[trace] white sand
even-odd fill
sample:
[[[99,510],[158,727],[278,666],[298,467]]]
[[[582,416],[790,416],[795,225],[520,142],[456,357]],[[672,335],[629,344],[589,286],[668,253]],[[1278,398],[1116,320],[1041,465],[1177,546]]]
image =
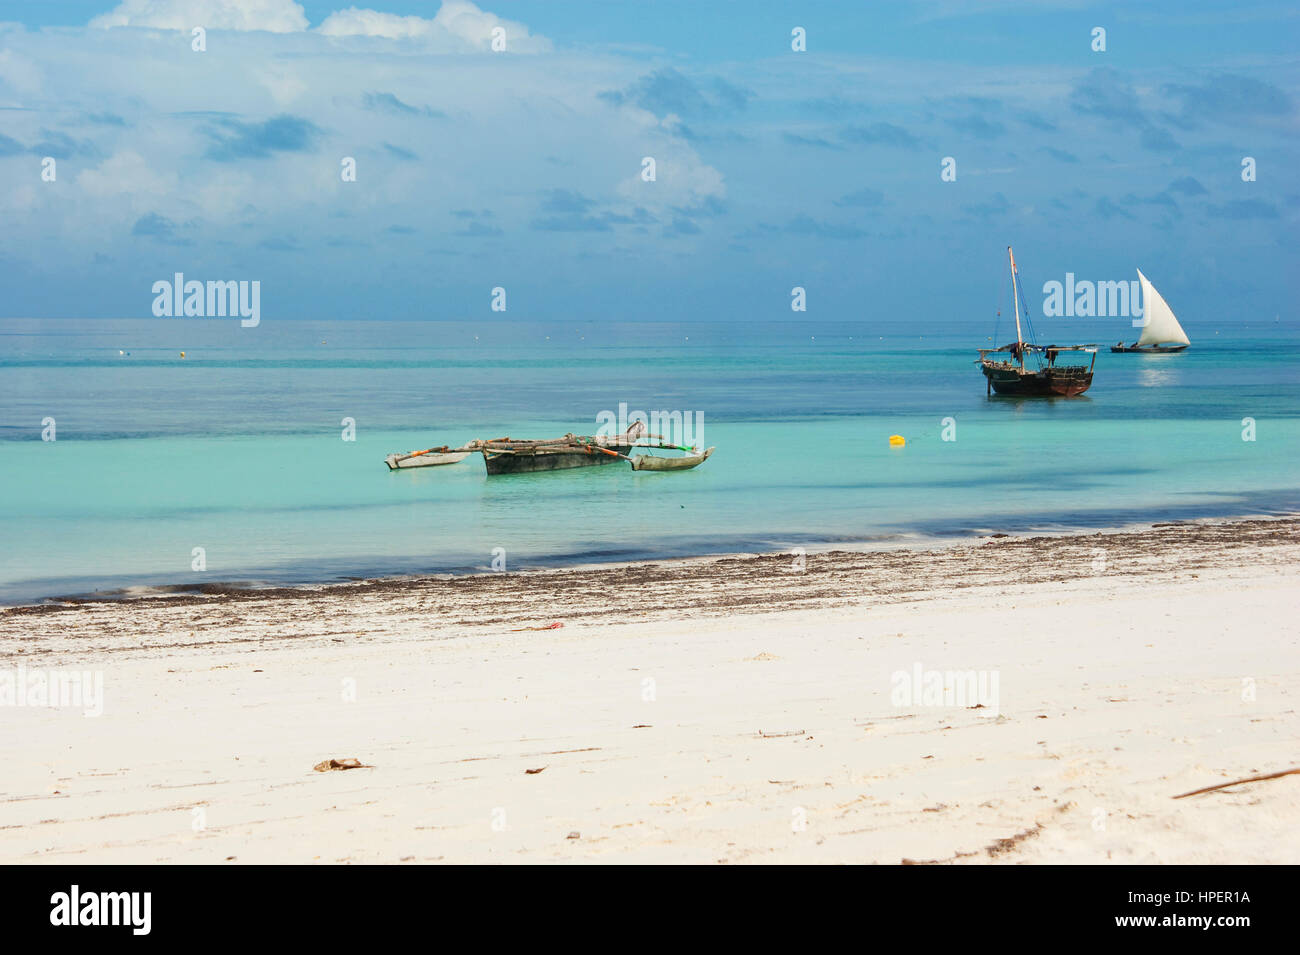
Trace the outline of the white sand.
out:
[[[36,707],[0,707],[0,862],[125,863],[428,862],[1102,862],[1300,862],[1300,775],[1174,801],[1175,794],[1235,778],[1300,766],[1300,593],[1294,579],[1300,548],[1292,539],[1267,549],[1223,546],[1212,567],[1165,566],[1026,583],[982,582],[996,553],[962,550],[948,578],[901,603],[892,591],[793,602],[775,611],[706,616],[652,609],[630,624],[584,617],[560,630],[509,633],[510,622],[473,627],[430,617],[395,597],[349,598],[375,626],[335,630],[317,600],[0,617],[1,667],[61,667],[104,672],[105,714]],[[930,670],[997,671],[1000,709],[893,705],[891,675],[919,664]],[[374,768],[317,774],[311,766],[329,757],[356,757]],[[781,583],[788,591],[815,585],[812,572]],[[676,606],[695,605],[710,592],[680,592]],[[355,680],[357,701],[343,702],[344,680]],[[1127,545],[1106,544],[1118,564]]]

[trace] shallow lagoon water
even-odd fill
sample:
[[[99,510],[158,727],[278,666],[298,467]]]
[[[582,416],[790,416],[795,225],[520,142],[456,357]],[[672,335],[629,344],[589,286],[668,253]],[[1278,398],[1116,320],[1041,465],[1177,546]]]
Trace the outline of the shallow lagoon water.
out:
[[[507,569],[687,555],[877,543],[998,531],[1062,530],[1151,521],[1300,510],[1300,338],[1281,321],[1223,330],[1186,322],[1194,346],[1181,355],[1098,355],[1094,389],[1079,399],[988,399],[974,357],[990,330],[955,321],[917,336],[863,322],[790,323],[265,322],[252,330],[228,320],[35,321],[0,320],[0,600],[12,603],[65,594],[216,582],[303,583],[388,574],[485,571],[503,547]],[[699,470],[664,474],[633,472],[624,464],[554,473],[487,478],[478,455],[448,467],[389,473],[383,455],[482,437],[543,437],[594,431],[600,411],[616,411],[622,401],[632,409],[704,412],[704,442],[719,449]],[[1043,341],[1117,340],[1129,331],[1114,321],[1039,323]],[[42,420],[53,417],[58,440],[42,441]],[[344,418],[355,420],[355,441],[343,441]],[[203,548],[206,569],[194,571],[194,548]],[[895,432],[908,438],[903,449],[888,446]]]

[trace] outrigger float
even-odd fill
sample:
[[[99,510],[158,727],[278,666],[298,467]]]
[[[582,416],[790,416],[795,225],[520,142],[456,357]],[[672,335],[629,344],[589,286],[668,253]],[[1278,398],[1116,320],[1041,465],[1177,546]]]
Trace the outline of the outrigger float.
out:
[[[715,450],[712,446],[704,450],[665,443],[662,435],[647,434],[644,423],[637,421],[623,435],[603,436],[583,436],[569,433],[558,439],[518,440],[509,437],[485,440],[475,440],[455,449],[444,446],[406,454],[391,454],[384,458],[390,470],[395,470],[457,463],[474,452],[482,453],[487,475],[528,473],[607,465],[620,460],[627,460],[634,471],[672,471],[693,469],[707,459]],[[684,452],[680,457],[629,453],[638,448],[676,450]]]
[[[458,449],[454,450],[445,446],[402,454],[394,453],[386,456],[385,461],[390,470],[405,469],[446,465],[457,463],[467,457],[471,451]]]

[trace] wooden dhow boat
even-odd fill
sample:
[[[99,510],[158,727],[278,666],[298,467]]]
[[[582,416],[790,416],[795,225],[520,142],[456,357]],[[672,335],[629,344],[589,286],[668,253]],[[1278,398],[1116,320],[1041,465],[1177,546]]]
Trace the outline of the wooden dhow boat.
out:
[[[639,438],[652,437],[645,434],[645,424],[636,420],[625,434],[610,436],[580,436],[570,432],[559,439],[539,440],[516,440],[509,437],[471,442],[464,447],[481,452],[488,475],[527,473],[606,465],[626,456]]]
[[[986,378],[987,393],[1010,396],[1077,396],[1087,391],[1092,382],[1097,350],[1096,344],[1063,346],[1040,346],[1025,338],[1021,324],[1018,274],[1011,246],[1008,246],[1016,323],[1016,341],[996,349],[980,349],[977,362]],[[1073,364],[1057,364],[1057,358],[1063,352],[1080,352],[1093,355],[1088,366]],[[1027,309],[1025,313],[1026,325],[1032,330]],[[1004,352],[1008,357],[1000,357]]]

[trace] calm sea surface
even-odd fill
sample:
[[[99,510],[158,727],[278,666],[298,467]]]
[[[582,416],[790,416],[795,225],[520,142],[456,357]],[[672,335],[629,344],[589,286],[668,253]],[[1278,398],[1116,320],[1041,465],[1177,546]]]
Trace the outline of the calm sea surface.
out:
[[[483,570],[503,547],[508,569],[682,555],[856,544],[979,532],[1112,526],[1128,522],[1300,510],[1300,337],[1290,322],[1271,318],[1253,323],[1185,324],[1194,346],[1181,356],[1100,355],[1089,395],[1071,400],[988,399],[974,357],[993,329],[972,321],[878,325],[866,322],[631,324],[615,322],[270,322],[245,330],[234,320],[0,321],[0,603],[60,595],[218,582],[302,583],[395,573]],[[449,467],[389,473],[383,455],[482,437],[546,437],[595,431],[598,412],[631,408],[704,412],[704,442],[719,449],[699,470],[666,474],[633,472],[625,465],[488,479],[479,455]],[[1126,320],[1039,321],[1040,340],[1109,342],[1134,335]],[[46,418],[54,418],[57,441],[41,440]],[[355,420],[355,441],[343,441],[344,417]],[[944,418],[954,419],[956,440],[943,441]],[[194,571],[194,548],[204,548],[206,570]],[[1243,440],[1245,418],[1254,419],[1254,441]],[[904,449],[888,446],[895,432],[908,438]]]

